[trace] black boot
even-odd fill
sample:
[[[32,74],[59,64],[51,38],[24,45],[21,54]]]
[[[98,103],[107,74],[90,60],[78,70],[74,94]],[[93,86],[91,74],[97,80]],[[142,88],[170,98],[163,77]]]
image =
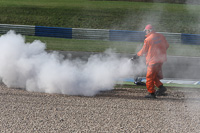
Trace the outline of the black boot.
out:
[[[166,93],[164,93],[168,90],[162,85],[160,86],[159,87],[159,88],[156,92],[156,96],[166,96]]]
[[[144,97],[146,98],[150,98],[155,99],[156,97],[155,93],[149,93],[149,94]]]

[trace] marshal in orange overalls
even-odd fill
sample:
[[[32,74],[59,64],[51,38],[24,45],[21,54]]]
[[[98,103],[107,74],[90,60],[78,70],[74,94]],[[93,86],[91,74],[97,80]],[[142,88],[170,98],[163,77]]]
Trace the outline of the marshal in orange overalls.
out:
[[[167,62],[167,56],[166,52],[169,46],[169,45],[165,38],[162,34],[152,31],[152,32],[146,35],[146,40],[145,38],[143,48],[136,54],[139,56],[145,55],[146,57],[147,72],[146,77],[146,86],[149,93],[155,93],[155,86],[158,87],[162,85],[164,85],[159,80],[163,78],[162,71],[162,65],[166,60]]]

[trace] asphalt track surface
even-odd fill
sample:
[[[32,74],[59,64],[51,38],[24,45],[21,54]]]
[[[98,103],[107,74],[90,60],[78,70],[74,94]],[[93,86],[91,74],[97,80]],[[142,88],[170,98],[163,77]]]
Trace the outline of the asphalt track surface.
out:
[[[29,92],[22,89],[8,88],[2,82],[0,85],[0,104],[1,102],[0,111],[0,129],[2,133],[32,133],[36,132],[41,133],[64,133],[85,132],[94,133],[98,132],[115,133],[131,132],[136,133],[187,133],[199,133],[200,129],[200,89],[186,89],[180,88],[176,89],[168,88],[168,96],[161,96],[156,99],[145,99],[146,92],[146,88],[133,88],[129,87],[127,88],[119,87],[110,91],[100,92],[95,96],[90,97],[80,96],[73,96],[58,94],[51,94],[35,92]]]

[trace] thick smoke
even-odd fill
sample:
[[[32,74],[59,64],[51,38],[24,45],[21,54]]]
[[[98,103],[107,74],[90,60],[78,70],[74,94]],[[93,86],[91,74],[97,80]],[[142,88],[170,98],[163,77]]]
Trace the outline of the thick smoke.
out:
[[[87,62],[76,59],[75,60],[63,59],[63,56],[56,52],[48,53],[45,50],[46,47],[45,44],[38,40],[34,41],[31,43],[25,43],[25,38],[19,34],[17,34],[13,31],[9,31],[8,33],[0,37],[0,77],[3,83],[9,87],[16,88],[20,88],[25,89],[29,91],[33,91],[49,93],[58,93],[72,95],[79,95],[92,96],[100,91],[112,89],[118,79],[129,76],[135,72],[132,71],[135,71],[130,63],[128,58],[118,58],[114,53],[109,50],[102,54],[90,56]]]

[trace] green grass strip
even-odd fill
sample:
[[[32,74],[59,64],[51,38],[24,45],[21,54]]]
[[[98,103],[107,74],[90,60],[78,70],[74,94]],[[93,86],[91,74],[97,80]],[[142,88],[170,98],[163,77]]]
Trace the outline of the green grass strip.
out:
[[[200,90],[200,85],[187,84],[183,84],[169,83],[164,83],[164,86],[168,87],[172,88],[170,87],[174,87],[177,88],[175,87],[180,88],[199,88]],[[146,88],[146,86],[142,86],[136,85],[132,82],[120,82],[122,83],[117,83],[116,87],[126,87],[133,88],[137,87],[142,88]]]

